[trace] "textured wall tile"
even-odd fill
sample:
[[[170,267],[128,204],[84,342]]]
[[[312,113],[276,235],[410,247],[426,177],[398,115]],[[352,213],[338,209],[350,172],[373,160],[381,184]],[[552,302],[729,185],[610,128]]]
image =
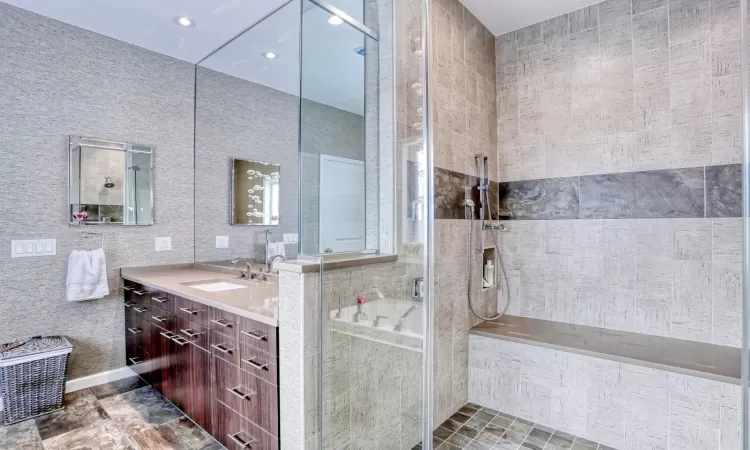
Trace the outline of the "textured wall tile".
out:
[[[587,176],[580,177],[580,197],[579,218],[638,218],[661,217],[700,217],[704,216],[703,193],[703,169],[676,169],[670,170]]]
[[[705,219],[676,219],[674,222],[674,258],[680,260],[711,260],[712,256],[712,225],[710,221]]]
[[[500,195],[501,217],[519,219],[571,219],[577,217],[578,197],[578,178],[559,178],[555,179],[536,180],[517,182],[499,183]]]
[[[698,39],[690,40],[680,44],[673,44],[670,48],[670,74],[672,83],[678,83],[691,81],[695,84],[704,85],[709,84],[711,77],[711,52],[710,41],[708,37]]]
[[[574,249],[574,220],[559,220],[557,221],[545,221],[545,237],[546,253],[560,255],[573,255]]]
[[[466,177],[464,174],[443,169],[437,168],[435,172],[435,189],[436,193],[435,202],[435,219],[455,219],[464,218],[465,212],[464,200],[466,199],[467,183]]]
[[[633,14],[640,14],[644,12],[650,11],[656,8],[664,7],[668,4],[668,0],[632,0]]]
[[[710,341],[711,331],[712,310],[711,305],[712,300],[711,285],[711,263],[699,261],[675,261],[673,278],[674,288],[674,297],[671,309],[671,325],[670,336],[678,338],[706,342]]]
[[[714,118],[735,116],[741,109],[741,94],[740,77],[736,75],[727,76],[713,79],[712,94],[713,94],[712,103]]]
[[[639,296],[636,299],[634,325],[632,331],[647,334],[662,336],[669,336],[669,328],[671,315],[670,311],[671,305],[671,299],[667,298],[654,298]]]
[[[676,166],[702,166],[710,164],[711,156],[710,148],[711,146],[712,132],[710,124],[704,123],[700,123],[686,126],[673,127],[672,132],[672,139],[673,161]],[[689,115],[695,112],[692,104],[686,111]],[[686,121],[694,120],[694,116],[689,118],[685,117]],[[695,95],[700,95],[699,91],[695,91]]]
[[[731,40],[739,38],[740,30],[740,0],[712,0],[710,5],[711,27],[712,36],[718,40]]]
[[[644,89],[635,90],[635,107],[636,119],[635,123],[636,129],[644,130],[647,129],[662,129],[671,125],[671,111],[670,90],[664,83],[662,87],[648,90]],[[661,78],[659,71],[669,69],[665,66],[654,69],[657,78]],[[635,82],[638,83],[640,79],[636,67],[636,75]]]
[[[593,5],[591,6],[574,11],[568,14],[571,35],[586,30],[598,27],[599,11],[599,5]]]
[[[639,260],[671,260],[674,256],[673,242],[674,236],[674,222],[667,219],[657,219],[655,220],[638,220],[636,227],[636,255]]]
[[[605,61],[632,56],[633,50],[632,39],[633,35],[632,30],[632,24],[630,10],[630,2],[626,0],[610,0],[600,4],[600,21],[599,25],[600,55],[603,61]]]
[[[495,40],[496,74],[497,85],[501,86],[517,82],[518,58],[518,43],[517,38],[518,34],[516,31],[500,36]]]
[[[647,448],[668,450],[669,420],[669,374],[663,371],[625,364],[621,365],[626,387],[626,399],[627,407],[624,419],[625,433],[625,449],[640,449]]]
[[[621,372],[621,365],[618,363],[591,358],[589,365],[587,384],[588,388],[587,395],[588,402],[587,409],[587,422],[586,437],[618,448],[622,447],[625,432],[623,420],[626,408],[626,387]]]
[[[650,260],[646,260],[638,259],[636,269],[636,284],[638,291],[638,296],[642,298],[649,298],[672,299],[673,279],[672,262],[668,261]]]
[[[634,257],[636,253],[636,238],[637,220],[602,220],[602,241],[604,253],[610,257],[621,258]]]
[[[541,23],[537,23],[518,30],[518,48],[524,48],[543,43],[542,42],[542,34]]]
[[[705,83],[690,81],[685,82],[674,83],[670,92],[671,104],[671,115],[672,125],[676,127],[683,126],[692,126],[704,122],[710,122],[711,118],[711,86]],[[701,143],[703,146],[700,153],[695,152],[695,156],[706,164],[710,164],[711,129],[707,124],[703,133],[705,137]],[[691,163],[680,161],[678,167]]]
[[[713,261],[731,261],[738,262],[742,260],[743,238],[742,218],[728,218],[724,219],[712,219],[712,237],[713,241],[712,252],[712,257]]]
[[[706,214],[707,217],[740,217],[742,214],[742,196],[741,165],[735,164],[736,165],[714,166],[706,167],[706,203],[707,201]]]
[[[543,48],[541,44],[523,48],[519,48],[518,55],[518,77],[525,78],[542,75],[543,57]]]
[[[705,448],[718,448],[720,439],[721,388],[719,383],[709,381],[677,374],[670,374],[670,448],[684,449]]]
[[[668,16],[668,9],[660,7],[641,14],[637,12],[633,17],[633,26],[634,50],[636,54],[641,54],[655,50],[668,47],[669,43],[669,37],[668,33],[669,29]],[[632,4],[635,7],[642,2],[636,1]]]
[[[739,164],[742,159],[741,147],[742,133],[742,123],[739,115],[734,116],[718,118],[714,120],[711,128],[712,132],[711,151],[711,165]]]
[[[710,33],[709,8],[709,0],[671,0],[669,3],[669,32],[670,44],[674,45],[706,36]]]
[[[653,170],[665,167],[669,167],[672,163],[671,153],[672,151],[672,135],[670,127],[643,131],[636,133],[635,140],[636,153],[635,158],[636,167],[641,170]]]
[[[742,341],[742,267],[740,262],[712,262],[713,323],[712,341],[718,344],[739,347]]]

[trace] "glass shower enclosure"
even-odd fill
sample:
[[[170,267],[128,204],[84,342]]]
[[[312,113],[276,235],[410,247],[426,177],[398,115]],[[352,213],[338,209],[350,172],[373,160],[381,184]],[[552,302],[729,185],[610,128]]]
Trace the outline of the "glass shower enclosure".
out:
[[[432,429],[429,418],[431,391],[431,248],[432,168],[427,100],[426,33],[427,2],[379,0],[305,0],[301,3],[300,78],[300,258],[318,262],[319,353],[316,360],[318,425],[308,447],[343,448],[354,445],[370,448],[410,449],[419,444],[430,449]]]

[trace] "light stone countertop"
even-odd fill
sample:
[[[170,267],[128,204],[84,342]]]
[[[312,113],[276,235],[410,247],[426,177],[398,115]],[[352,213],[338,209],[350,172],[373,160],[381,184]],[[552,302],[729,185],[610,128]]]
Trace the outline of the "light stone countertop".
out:
[[[507,315],[493,322],[484,322],[470,329],[470,334],[532,345],[625,363],[647,367],[734,384],[741,384],[741,349],[713,344],[578,325]]]
[[[196,268],[191,265],[179,265],[175,266],[158,266],[121,269],[121,277],[127,280],[142,284],[164,292],[188,299],[209,306],[270,325],[278,327],[278,278],[274,276],[269,276],[269,281],[261,281],[240,279],[232,273]],[[245,285],[245,288],[216,292],[206,292],[183,284],[204,281],[223,281],[238,284]]]

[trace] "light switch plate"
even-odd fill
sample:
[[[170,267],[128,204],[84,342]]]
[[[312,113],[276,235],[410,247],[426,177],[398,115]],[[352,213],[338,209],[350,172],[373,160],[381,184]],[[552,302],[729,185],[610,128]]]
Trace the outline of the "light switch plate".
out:
[[[155,240],[155,251],[168,251],[172,249],[171,244],[171,237],[156,237]]]
[[[215,247],[218,248],[228,248],[229,246],[229,236],[216,236],[216,240]]]
[[[283,236],[283,240],[284,244],[294,244],[298,243],[298,234],[296,233],[285,233]]]
[[[42,239],[38,240],[11,240],[11,258],[22,257],[51,256],[56,255],[56,239]]]

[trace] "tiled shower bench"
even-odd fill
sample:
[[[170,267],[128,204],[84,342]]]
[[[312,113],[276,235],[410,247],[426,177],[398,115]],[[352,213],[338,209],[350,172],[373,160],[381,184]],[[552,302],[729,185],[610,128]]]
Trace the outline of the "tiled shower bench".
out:
[[[741,448],[741,432],[740,349],[690,341],[512,316],[506,316],[494,323],[486,322],[470,329],[469,366],[469,401],[620,449],[684,449],[713,448],[725,450]]]

